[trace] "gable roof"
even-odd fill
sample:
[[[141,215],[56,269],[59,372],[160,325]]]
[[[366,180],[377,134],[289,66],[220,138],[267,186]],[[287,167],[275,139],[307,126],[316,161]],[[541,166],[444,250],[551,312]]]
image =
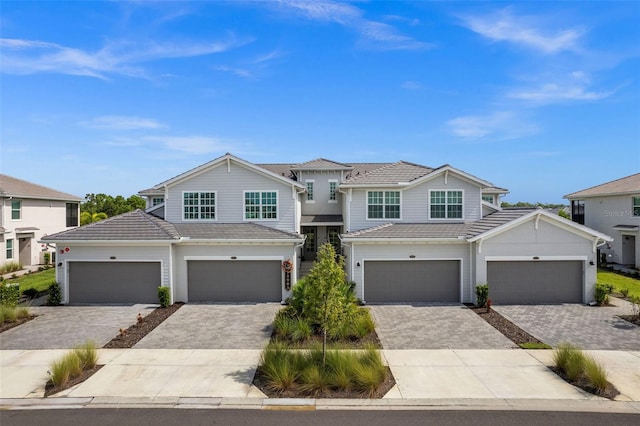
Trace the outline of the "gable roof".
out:
[[[388,223],[381,225],[341,235],[343,241],[357,240],[396,240],[394,239],[407,240],[436,239],[455,239],[464,241],[464,237],[470,225],[463,223]]]
[[[313,160],[302,163],[297,164],[292,166],[290,170],[312,170],[316,171],[333,170],[352,170],[354,167],[344,164],[322,158],[318,158]]]
[[[506,208],[488,215],[472,224],[467,233],[467,238],[472,238],[507,223],[519,218],[535,210],[534,208]]]
[[[83,201],[83,198],[23,180],[9,176],[4,174],[0,174],[0,196],[5,197],[10,197],[53,200],[74,201],[78,202]]]
[[[186,239],[199,240],[213,240],[258,241],[263,240],[303,241],[303,237],[299,235],[279,230],[255,223],[178,223],[173,225],[181,236]]]
[[[434,169],[424,166],[404,161],[399,161],[394,163],[386,164],[363,173],[357,171],[348,178],[344,186],[357,185],[386,185],[397,184],[403,182],[411,182],[432,172]]]
[[[578,198],[583,198],[612,195],[640,194],[640,173],[635,174],[582,190],[565,195],[563,198],[569,199]]]
[[[104,240],[127,241],[135,240],[139,241],[152,240],[163,240],[170,241],[179,239],[180,235],[172,224],[142,211],[140,209],[86,225],[43,237],[42,241],[83,241]]]
[[[148,192],[154,189],[158,189],[182,181],[219,165],[227,161],[233,161],[249,169],[251,169],[272,179],[277,180],[288,185],[294,185],[302,189],[304,189],[303,185],[291,180],[290,178],[277,174],[267,169],[254,164],[228,153],[213,160],[196,167],[158,184],[151,188],[143,191]]]

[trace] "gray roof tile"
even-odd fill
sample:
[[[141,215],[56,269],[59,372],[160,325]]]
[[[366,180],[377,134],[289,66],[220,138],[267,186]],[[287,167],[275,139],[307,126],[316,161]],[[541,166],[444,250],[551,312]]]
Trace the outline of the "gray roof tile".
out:
[[[396,184],[402,182],[411,182],[434,171],[434,169],[429,167],[419,165],[403,161],[387,164],[369,171],[361,172],[358,170],[351,174],[350,178],[346,182],[348,185],[353,184]]]
[[[504,209],[491,214],[473,223],[469,229],[466,236],[467,238],[471,238],[519,218],[535,210],[534,208],[514,208],[512,209]]]
[[[23,180],[6,175],[0,173],[0,196],[10,197],[11,196],[22,198],[42,199],[55,200],[74,201],[78,202],[83,201],[83,198]]]
[[[632,175],[586,189],[565,195],[564,198],[568,198],[591,197],[605,195],[625,194],[640,193],[640,173]]]
[[[346,238],[380,239],[389,238],[417,239],[424,238],[457,238],[465,236],[471,224],[459,223],[388,223],[382,225],[342,235]]]
[[[286,232],[254,223],[182,223],[174,225],[182,237],[194,239],[231,240],[263,240],[267,239],[271,240],[276,239],[288,240],[295,239],[302,239],[300,235]]]
[[[326,170],[351,170],[354,168],[352,166],[326,159],[322,158],[318,158],[313,160],[302,163],[297,164],[292,166],[292,170],[315,170],[319,171]]]

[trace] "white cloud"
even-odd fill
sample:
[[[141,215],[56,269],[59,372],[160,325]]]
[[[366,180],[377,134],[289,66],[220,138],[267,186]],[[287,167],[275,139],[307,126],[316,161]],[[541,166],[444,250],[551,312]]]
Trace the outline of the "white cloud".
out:
[[[481,35],[494,41],[508,42],[523,45],[546,54],[558,53],[564,51],[575,51],[579,48],[578,44],[584,32],[582,29],[575,28],[555,30],[546,30],[544,26],[545,22],[543,18],[520,16],[514,16],[509,8],[505,8],[496,13],[484,16],[462,16],[464,26]]]
[[[238,147],[234,143],[219,138],[202,136],[151,136],[143,138],[146,142],[159,143],[170,150],[177,151],[192,155],[208,154],[215,152],[236,152]]]
[[[447,126],[452,134],[458,137],[470,140],[505,140],[521,138],[537,133],[538,129],[535,125],[531,124],[514,112],[508,111],[498,111],[490,114],[482,115],[471,115],[456,117],[446,122]]]
[[[333,22],[356,31],[361,37],[361,45],[369,47],[390,50],[417,50],[431,47],[431,45],[399,33],[392,25],[364,18],[362,10],[350,4],[324,0],[280,0],[277,4],[282,7],[292,10],[308,19],[327,22]]]
[[[239,68],[222,65],[218,66],[214,66],[214,69],[218,71],[230,73],[240,77],[246,78],[250,78],[254,77],[254,75],[250,70]]]
[[[166,128],[166,126],[154,119],[131,116],[100,116],[87,121],[80,122],[80,124],[86,127],[100,129],[123,130],[138,130],[143,129],[147,130],[154,129],[161,129]]]
[[[109,42],[96,51],[91,52],[67,46],[36,40],[10,39],[0,39],[0,60],[2,64],[2,72],[13,74],[55,73],[85,76],[106,79],[111,75],[123,75],[139,78],[147,78],[147,73],[139,64],[145,63],[160,59],[202,56],[226,51],[248,43],[248,40],[238,40],[232,35],[223,41],[205,42],[181,41],[183,42],[129,41]]]
[[[526,101],[537,104],[547,104],[571,101],[589,101],[603,99],[613,94],[617,90],[600,91],[590,90],[591,76],[583,71],[573,71],[564,76],[555,77],[555,81],[540,83],[534,87],[515,89],[507,93],[507,97]]]

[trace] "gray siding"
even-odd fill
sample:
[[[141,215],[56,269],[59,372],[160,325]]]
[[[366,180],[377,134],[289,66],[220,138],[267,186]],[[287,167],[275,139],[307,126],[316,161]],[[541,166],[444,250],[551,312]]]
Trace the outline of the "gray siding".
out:
[[[295,232],[296,214],[296,201],[292,191],[292,185],[267,176],[263,175],[231,161],[231,166],[228,170],[226,161],[214,168],[169,187],[168,192],[168,197],[165,201],[166,207],[166,220],[170,222],[183,222],[183,191],[203,191],[216,192],[216,221],[223,223],[238,223],[244,221],[244,191],[278,191],[278,220],[251,220],[263,225],[290,232]]]
[[[301,194],[302,200],[302,215],[342,214],[342,194],[336,190],[336,202],[330,202],[329,197],[329,180],[336,180],[337,185],[340,185],[341,174],[338,172],[308,172],[306,171],[301,173],[301,179],[299,182],[306,186],[306,180],[314,180],[314,198],[313,202],[307,201],[307,193]]]

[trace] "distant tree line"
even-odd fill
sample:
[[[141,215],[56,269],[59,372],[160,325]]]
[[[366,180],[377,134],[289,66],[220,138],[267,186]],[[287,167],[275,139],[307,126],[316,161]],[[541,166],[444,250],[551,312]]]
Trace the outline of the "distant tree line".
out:
[[[127,198],[120,195],[114,196],[101,193],[97,194],[90,193],[85,195],[85,201],[80,206],[80,224],[83,225],[101,220],[138,209],[144,209],[146,205],[145,199],[137,195],[133,195]]]
[[[522,202],[512,203],[506,202],[502,202],[501,205],[504,208],[514,207],[535,208],[540,207],[544,209],[558,209],[558,215],[565,218],[570,219],[570,215],[563,209],[569,206],[563,204],[543,203],[538,202],[536,203]]]

